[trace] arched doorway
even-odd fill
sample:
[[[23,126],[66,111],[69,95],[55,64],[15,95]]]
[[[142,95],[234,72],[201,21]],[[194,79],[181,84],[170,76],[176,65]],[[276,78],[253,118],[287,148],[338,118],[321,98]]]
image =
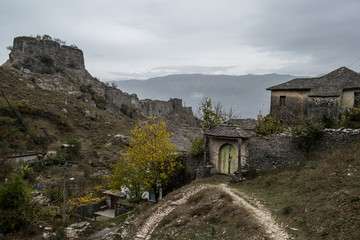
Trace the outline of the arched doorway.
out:
[[[237,170],[238,166],[238,161],[237,152],[235,148],[230,144],[225,144],[220,147],[219,156],[219,171],[220,173],[231,174]]]

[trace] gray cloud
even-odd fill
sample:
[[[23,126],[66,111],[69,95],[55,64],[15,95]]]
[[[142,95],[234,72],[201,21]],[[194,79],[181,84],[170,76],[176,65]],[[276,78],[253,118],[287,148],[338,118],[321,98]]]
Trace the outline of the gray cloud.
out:
[[[96,0],[91,2],[84,0],[71,1],[67,0],[57,2],[41,0],[26,1],[22,0],[3,1],[0,6],[0,62],[5,62],[8,56],[5,47],[12,44],[12,38],[22,35],[48,34],[64,40],[69,44],[75,44],[84,51],[86,65],[90,73],[103,79],[116,79],[124,77],[135,78],[144,78],[165,75],[173,73],[192,73],[196,72],[210,74],[283,73],[298,75],[315,75],[328,72],[340,66],[347,66],[360,57],[358,24],[360,20],[360,2],[356,0],[337,1],[333,0],[264,0],[258,1],[246,0],[242,1],[232,0],[194,0],[172,1],[163,0],[139,1]],[[360,71],[360,61],[351,66],[355,70]]]

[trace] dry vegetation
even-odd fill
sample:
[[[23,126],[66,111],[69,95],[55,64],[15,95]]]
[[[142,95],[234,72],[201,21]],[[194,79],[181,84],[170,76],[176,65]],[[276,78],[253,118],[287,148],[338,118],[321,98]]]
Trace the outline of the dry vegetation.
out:
[[[36,112],[20,112],[21,116],[27,121],[29,125],[41,130],[50,141],[48,150],[55,150],[62,143],[71,138],[80,140],[82,144],[83,157],[93,162],[100,158],[107,160],[113,158],[120,148],[124,146],[120,139],[113,137],[117,134],[128,135],[135,124],[136,120],[129,117],[114,109],[110,106],[106,111],[99,109],[70,94],[64,92],[43,90],[35,86],[34,90],[26,85],[31,84],[31,80],[18,80],[21,78],[18,73],[6,68],[0,68],[1,89],[9,100],[16,102],[25,103],[38,109]],[[87,117],[85,111],[90,111],[95,117]],[[72,84],[69,80],[68,84]]]
[[[360,143],[346,146],[329,153],[321,154],[311,157],[301,165],[278,170],[271,172],[259,174],[256,178],[232,185],[245,193],[253,196],[262,202],[272,213],[281,222],[287,226],[287,231],[297,239],[360,239]]]
[[[152,235],[152,239],[261,239],[267,236],[262,227],[254,219],[251,215],[248,210],[234,204],[232,198],[227,194],[217,189],[205,189],[188,198],[185,204],[180,206],[173,211],[162,220]]]

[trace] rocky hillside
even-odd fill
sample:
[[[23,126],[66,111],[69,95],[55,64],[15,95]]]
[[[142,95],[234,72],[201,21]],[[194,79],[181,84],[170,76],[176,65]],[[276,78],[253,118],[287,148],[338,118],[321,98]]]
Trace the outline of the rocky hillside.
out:
[[[116,159],[118,155],[118,151],[126,144],[128,135],[137,121],[147,121],[148,116],[154,115],[166,122],[168,127],[169,131],[175,131],[183,126],[196,126],[196,121],[189,108],[182,107],[182,99],[171,99],[167,101],[139,100],[135,94],[127,94],[92,77],[85,68],[83,54],[81,50],[73,46],[65,46],[48,38],[44,39],[29,37],[16,37],[9,58],[0,69],[0,81],[1,99],[0,114],[1,119],[0,157],[4,157],[29,152],[43,152],[49,150],[55,150],[69,139],[78,139],[82,144],[83,161],[103,163]]]
[[[82,142],[84,159],[91,161],[111,160],[116,153],[126,142],[125,135],[129,134],[136,121],[146,119],[138,114],[130,115],[119,111],[109,103],[106,110],[99,109],[91,98],[90,94],[81,92],[78,85],[63,77],[21,72],[23,71],[1,67],[0,72],[1,94],[1,117],[10,119],[8,125],[1,125],[1,140],[9,143],[9,149],[3,156],[32,151],[39,152],[46,150],[55,150],[69,139],[77,139]],[[18,119],[18,115],[25,125],[25,128]],[[20,145],[24,147],[23,151],[18,150]],[[28,132],[36,139],[32,139]]]
[[[134,109],[144,116],[177,114],[191,115],[191,108],[182,107],[182,99],[171,99],[167,101],[139,100],[136,94],[131,94],[125,93],[120,90],[101,82],[96,78],[92,77],[90,73],[86,70],[82,51],[75,46],[65,46],[47,36],[46,38],[22,37],[15,38],[13,44],[12,49],[9,55],[9,60],[3,66],[40,74],[46,74],[54,76],[61,76],[71,81],[84,88],[91,86],[91,90],[98,95],[97,98],[104,98],[119,108],[124,108],[129,107]],[[59,90],[50,86],[57,84],[57,78],[52,78],[54,81],[49,84],[40,86],[44,89],[49,90]]]

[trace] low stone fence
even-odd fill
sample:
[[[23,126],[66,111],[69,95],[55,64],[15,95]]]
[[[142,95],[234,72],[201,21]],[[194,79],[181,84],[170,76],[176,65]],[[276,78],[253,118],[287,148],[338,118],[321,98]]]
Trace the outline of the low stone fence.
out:
[[[321,138],[317,141],[315,143],[311,149],[311,152],[324,152],[329,151],[335,148],[342,146],[342,145],[354,143],[360,141],[360,129],[347,129],[341,128],[339,129],[325,129],[323,134]]]
[[[248,158],[245,165],[242,169],[247,170],[264,171],[274,169],[286,165],[294,164],[298,164],[305,159],[305,155],[303,151],[300,150],[296,142],[292,136],[280,135],[272,135],[268,138],[256,137],[251,137],[248,141]]]
[[[265,171],[288,165],[300,164],[306,157],[305,152],[300,149],[296,137],[284,135],[272,135],[268,138],[252,137],[248,140],[248,159],[243,169],[248,170]],[[322,152],[327,152],[347,144],[354,143],[360,141],[360,129],[325,129],[322,135],[309,150],[308,154]]]

